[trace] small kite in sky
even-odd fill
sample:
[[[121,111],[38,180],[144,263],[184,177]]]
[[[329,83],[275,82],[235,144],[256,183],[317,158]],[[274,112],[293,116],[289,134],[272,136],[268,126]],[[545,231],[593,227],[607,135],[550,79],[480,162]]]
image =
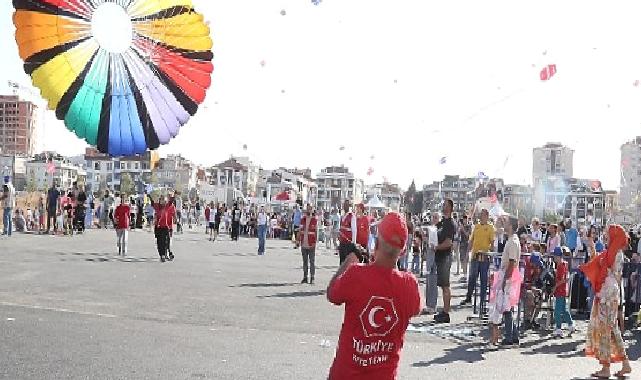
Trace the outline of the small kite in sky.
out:
[[[555,75],[557,71],[556,66],[555,64],[549,64],[549,65],[543,68],[540,73],[540,77],[541,81],[546,81],[550,79]]]

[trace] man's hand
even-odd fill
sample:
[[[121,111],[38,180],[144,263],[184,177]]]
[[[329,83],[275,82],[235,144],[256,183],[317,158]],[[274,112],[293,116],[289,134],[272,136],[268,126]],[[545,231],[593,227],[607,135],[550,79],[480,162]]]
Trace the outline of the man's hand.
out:
[[[355,253],[350,253],[346,258],[343,264],[343,266],[348,267],[349,265],[359,263],[360,261],[358,257]]]

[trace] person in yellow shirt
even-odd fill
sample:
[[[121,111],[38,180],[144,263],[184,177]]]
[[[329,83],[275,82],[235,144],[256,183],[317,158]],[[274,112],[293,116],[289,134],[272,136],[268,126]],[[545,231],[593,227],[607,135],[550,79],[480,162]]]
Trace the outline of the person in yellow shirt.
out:
[[[471,236],[470,247],[470,254],[469,256],[471,260],[468,281],[468,287],[466,297],[461,303],[462,306],[471,303],[475,285],[480,274],[480,310],[485,310],[486,297],[488,286],[488,280],[490,260],[487,254],[492,248],[496,232],[494,226],[488,223],[489,213],[487,209],[482,209],[480,215],[480,222],[475,226]]]

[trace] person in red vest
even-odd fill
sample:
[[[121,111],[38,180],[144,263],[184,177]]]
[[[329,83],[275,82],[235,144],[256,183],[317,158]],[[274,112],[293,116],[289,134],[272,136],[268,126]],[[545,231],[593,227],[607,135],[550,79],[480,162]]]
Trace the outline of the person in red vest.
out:
[[[345,200],[343,206],[344,215],[341,217],[339,235],[339,255],[340,263],[342,264],[347,256],[352,252],[354,252],[355,248],[357,233],[357,219],[354,213],[350,212],[351,204],[350,200]]]
[[[326,294],[328,301],[336,305],[345,305],[344,317],[334,360],[329,373],[329,380],[392,380],[397,378],[398,364],[406,330],[411,318],[419,314],[423,303],[416,278],[412,273],[398,271],[396,267],[399,255],[405,249],[408,233],[405,218],[397,213],[393,212],[386,215],[378,226],[378,237],[374,254],[375,260],[369,264],[358,264],[359,259],[354,252],[350,253],[329,283]]]
[[[311,205],[308,203],[306,211],[302,218],[298,235],[298,243],[301,247],[303,262],[303,270],[304,276],[301,283],[308,283],[308,267],[309,269],[309,284],[314,284],[315,268],[315,250],[317,239],[318,223],[318,219],[315,214]]]
[[[365,214],[365,205],[362,203],[358,204],[356,209],[357,213],[356,217],[357,223],[357,230],[356,243],[365,248],[369,252],[368,248],[371,221],[371,217]]]

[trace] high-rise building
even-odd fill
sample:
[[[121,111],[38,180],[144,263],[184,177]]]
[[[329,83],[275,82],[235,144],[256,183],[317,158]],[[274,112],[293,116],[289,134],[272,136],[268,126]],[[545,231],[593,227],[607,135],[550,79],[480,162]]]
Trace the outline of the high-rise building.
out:
[[[573,177],[573,157],[574,151],[570,148],[556,142],[552,142],[533,149],[533,177],[534,199],[534,211],[537,216],[542,216],[546,213],[553,213],[556,208],[549,210],[550,199],[556,199],[556,189],[567,187],[565,181]],[[553,204],[559,204],[555,200]]]
[[[632,140],[627,142],[621,146],[621,175],[619,200],[619,204],[623,211],[631,214],[635,216],[641,214],[641,135]]]
[[[533,184],[536,187],[538,181],[551,177],[566,178],[571,178],[573,175],[573,156],[574,152],[571,148],[564,146],[560,143],[552,142],[540,147],[533,149]]]
[[[37,107],[33,102],[22,100],[16,95],[0,95],[0,153],[14,155],[34,155],[36,148],[37,122]]]

